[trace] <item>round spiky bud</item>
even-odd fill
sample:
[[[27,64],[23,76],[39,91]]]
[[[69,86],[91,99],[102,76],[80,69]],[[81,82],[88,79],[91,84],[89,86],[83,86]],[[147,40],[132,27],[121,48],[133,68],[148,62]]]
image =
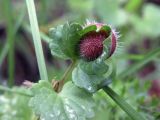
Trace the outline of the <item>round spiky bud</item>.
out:
[[[84,35],[81,39],[79,46],[80,54],[82,58],[88,61],[92,61],[96,59],[102,54],[103,50],[103,42],[108,36],[106,32],[104,31],[95,32],[97,31],[92,31]]]
[[[110,36],[111,31],[110,29],[106,29],[104,28],[103,30],[103,27],[109,27],[104,24],[92,22],[87,22],[87,24],[84,28],[84,29],[88,27],[89,26],[94,26],[95,24],[96,28],[95,30],[88,31],[81,37],[78,48],[79,48],[79,53],[82,59],[86,60],[87,61],[92,61],[98,58],[103,52],[104,47],[103,44],[104,40]],[[112,41],[111,45],[109,49],[110,49],[110,51],[108,55],[109,58],[113,53],[115,51],[116,45],[116,39],[115,32],[113,32],[111,37]]]

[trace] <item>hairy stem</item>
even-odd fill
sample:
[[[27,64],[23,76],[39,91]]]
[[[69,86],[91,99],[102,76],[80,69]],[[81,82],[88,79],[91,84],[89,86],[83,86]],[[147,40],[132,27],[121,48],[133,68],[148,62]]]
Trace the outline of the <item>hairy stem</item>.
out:
[[[62,81],[66,82],[68,78],[72,72],[74,68],[75,67],[77,62],[75,61],[73,61],[67,69],[61,79]]]
[[[62,89],[65,82],[67,82],[68,78],[71,74],[77,63],[77,61],[73,61],[65,72],[60,81],[53,81],[53,87],[56,92],[60,92]]]

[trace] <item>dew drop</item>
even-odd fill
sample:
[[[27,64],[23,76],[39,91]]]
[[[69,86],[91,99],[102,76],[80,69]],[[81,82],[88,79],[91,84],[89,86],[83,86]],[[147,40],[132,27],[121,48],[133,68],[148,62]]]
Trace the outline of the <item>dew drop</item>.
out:
[[[54,114],[50,114],[50,117],[53,118],[54,118]]]
[[[67,112],[68,112],[68,116],[70,119],[71,120],[78,120],[78,116],[77,118],[76,113],[69,105],[65,105],[67,106],[65,107]]]
[[[46,120],[43,118],[41,118],[41,120]]]
[[[17,113],[18,112],[14,110],[13,112],[12,110],[12,114],[14,117]]]
[[[66,120],[64,116],[62,114],[60,117],[60,120]]]
[[[1,96],[0,97],[1,102],[5,102],[8,103],[9,101],[9,99],[5,98],[7,97]]]
[[[90,86],[89,85],[87,89],[90,91],[92,91],[92,87]]]
[[[81,106],[83,110],[84,109],[85,111],[85,106],[81,105],[83,106]]]
[[[60,111],[58,109],[56,113],[59,117],[60,114]]]
[[[88,117],[91,118],[95,116],[93,115],[95,115],[93,110],[92,109],[88,109]]]

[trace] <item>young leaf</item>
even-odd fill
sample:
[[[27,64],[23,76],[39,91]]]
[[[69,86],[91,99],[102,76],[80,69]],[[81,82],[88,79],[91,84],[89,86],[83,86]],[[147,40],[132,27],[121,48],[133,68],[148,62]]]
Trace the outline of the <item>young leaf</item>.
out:
[[[88,62],[82,61],[80,61],[80,65],[79,65],[81,69],[85,72],[90,75],[102,75],[107,72],[108,68],[108,66],[102,61],[95,60],[95,61]]]
[[[39,115],[41,119],[50,120],[54,119],[55,120],[87,120],[85,119],[90,118],[94,117],[94,111],[92,110],[95,104],[92,98],[92,95],[88,93],[84,90],[77,87],[73,84],[70,82],[69,82],[64,86],[62,91],[58,94],[52,89],[51,84],[46,81],[42,80],[41,81],[33,86],[32,89],[31,89],[34,95],[34,97],[32,97],[30,101],[30,105],[33,109],[37,115]]]
[[[85,67],[83,65],[80,66],[79,64],[79,66],[75,68],[72,74],[72,79],[75,84],[76,85],[87,90],[88,92],[93,93],[97,91],[97,89],[98,91],[101,84],[102,83],[108,80],[105,77],[104,78],[102,73],[105,71],[102,71],[101,74],[99,72],[99,76],[97,73],[95,74],[96,71],[92,69],[90,69],[90,67],[94,68],[93,67],[92,65],[89,65]],[[105,67],[104,70],[106,69]],[[82,66],[82,69],[81,67]]]
[[[74,23],[66,23],[63,25],[61,25],[57,27],[50,30],[50,34],[52,38],[52,39],[49,44],[51,51],[51,53],[55,56],[65,59],[72,58],[72,59],[76,59],[77,57],[78,52],[77,49],[77,45],[80,39],[80,37],[79,33],[82,29],[81,25]]]
[[[65,55],[61,49],[59,45],[61,43],[62,39],[62,35],[63,25],[61,25],[57,26],[57,27],[50,30],[50,34],[52,38],[52,41],[50,41],[49,46],[51,50],[52,55],[60,58],[66,59],[69,57]]]

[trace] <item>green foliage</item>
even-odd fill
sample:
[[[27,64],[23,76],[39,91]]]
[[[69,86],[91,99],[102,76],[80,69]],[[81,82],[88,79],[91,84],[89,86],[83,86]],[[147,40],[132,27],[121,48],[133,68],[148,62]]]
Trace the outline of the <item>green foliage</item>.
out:
[[[49,43],[49,44],[51,51],[52,55],[53,55],[60,58],[65,59],[74,59],[74,60],[79,58],[79,54],[78,45],[81,37],[89,32],[94,31],[98,31],[102,30],[106,31],[110,36],[111,30],[110,26],[104,25],[99,30],[96,25],[92,25],[86,26],[83,30],[81,25],[76,23],[65,23],[64,25],[60,25],[55,28],[50,29],[50,35],[52,39]],[[108,53],[109,46],[104,41],[104,45],[105,47],[104,52]],[[107,46],[107,50],[106,48]]]
[[[107,25],[103,24],[105,25],[101,24],[103,25],[99,28],[94,24],[92,24],[92,21],[90,25],[88,25],[86,24],[85,28],[81,31],[78,33],[82,36],[92,31],[100,32],[98,31],[103,30],[107,33],[108,33],[108,37],[110,35],[111,31],[111,27]]]
[[[123,99],[118,95],[110,88],[107,86],[106,85],[103,89],[118,105],[133,119],[134,120],[145,120],[145,119],[142,115],[137,113],[128,103],[123,100],[125,99]]]
[[[115,78],[110,76],[112,76],[113,76],[114,70],[110,71],[109,67],[108,66],[105,62],[105,61],[108,57],[108,53],[110,52],[111,41],[112,37],[111,39],[110,37],[104,41],[104,47],[103,54],[97,59],[91,62],[86,62],[82,60],[80,60],[78,65],[73,71],[72,76],[72,80],[76,86],[86,90],[85,92],[90,93],[94,93],[98,91],[100,89],[104,87],[104,91],[125,111],[132,119],[137,120],[143,119],[143,117],[139,114],[128,104],[119,96],[111,89],[107,87],[108,83],[110,83],[110,77],[113,78],[111,79]],[[72,28],[67,22],[65,25],[59,27],[59,28],[51,30],[52,37],[58,40],[56,40],[58,45],[59,44],[59,48],[62,52],[60,53],[63,53],[70,58],[75,59],[76,57],[75,58],[76,53],[74,53],[78,44],[78,42],[76,42],[80,40],[80,37],[86,34],[91,31],[97,31],[97,32],[102,29],[109,33],[110,36],[111,28],[108,26],[104,26],[99,29],[95,25],[91,25],[82,30],[82,27],[81,29],[77,29],[77,27],[73,27],[76,28],[76,29],[71,32]],[[54,92],[53,90],[49,90],[44,87],[45,88],[41,87],[44,85],[40,84],[40,89],[38,90],[38,84],[33,91],[35,90],[36,92],[35,97],[31,99],[31,106],[33,107],[37,114],[39,114],[41,118],[50,119],[53,117],[58,117],[56,118],[63,116],[63,118],[67,117],[64,115],[59,116],[61,112],[57,113],[54,113],[58,111],[63,111],[62,106],[60,105],[61,101],[61,99],[56,95],[58,94],[53,94]],[[72,116],[73,118],[72,117],[68,115],[69,118],[66,118],[67,119],[82,119],[80,114],[79,114]],[[69,93],[70,95],[70,91],[69,89],[65,90],[65,86],[62,91],[59,95],[65,91],[65,95]],[[46,101],[48,101],[48,102],[41,103],[40,101],[46,98],[50,99]],[[77,114],[77,107],[73,108],[72,104],[68,105],[74,110],[75,110]],[[50,103],[49,101],[52,101],[56,104],[56,107]],[[57,111],[54,110],[50,108],[51,106],[57,109]],[[65,101],[63,101],[63,105],[65,105]],[[56,98],[57,101],[53,101],[55,100],[53,99]],[[50,105],[49,107],[44,104]],[[46,107],[47,108],[42,107],[41,106],[41,105]],[[48,111],[48,114],[46,114],[46,111]],[[41,98],[39,102],[39,100],[37,99]],[[70,39],[67,37],[70,36]],[[61,41],[61,44],[58,42]],[[54,43],[54,41],[50,42]],[[47,88],[51,88],[51,86]],[[38,91],[39,93],[37,93],[37,89]],[[43,110],[39,109],[43,108]],[[49,46],[51,47],[52,44]],[[46,94],[47,92],[49,95]],[[54,95],[51,97],[49,96]],[[59,31],[56,30],[59,29]],[[72,42],[67,42],[70,41]],[[110,72],[109,74],[107,73]],[[45,92],[45,96],[44,95]]]
[[[99,89],[98,86],[98,85],[102,84],[100,83],[106,79],[100,76],[94,75],[96,74],[92,75],[89,75],[83,71],[80,67],[76,67],[78,68],[75,68],[73,72],[72,79],[75,85],[76,85],[87,90],[89,92],[93,93],[97,91]]]
[[[75,84],[80,87],[85,89],[89,92],[93,93],[100,89],[103,84],[107,84],[110,83],[110,74],[111,76],[114,71],[113,68],[111,72],[109,67],[113,67],[110,63],[110,65],[105,63],[105,61],[108,57],[109,49],[111,41],[110,38],[109,38],[104,41],[104,47],[102,55],[97,59],[93,61],[89,62],[88,62],[81,60],[80,59],[78,67],[75,68],[72,74],[72,79]],[[103,27],[102,28],[102,29],[110,31],[110,28],[107,26]],[[92,27],[88,27],[92,29],[94,28]],[[107,62],[109,62],[108,60]]]
[[[67,23],[63,25],[61,25],[59,26],[50,30],[50,34],[52,38],[52,42],[51,40],[49,44],[51,51],[52,55],[65,59],[71,58],[72,59],[76,59],[78,57],[77,52],[77,45],[79,41],[80,37],[81,36],[77,33],[82,30],[82,28],[79,24],[73,23]]]
[[[103,25],[99,30],[103,30],[107,32],[108,34],[109,36],[111,32],[111,27],[107,25]]]
[[[151,4],[148,4],[144,6],[143,9],[143,14],[142,18],[138,16],[135,15],[131,17],[131,20],[134,25],[135,30],[140,34],[144,36],[145,35],[153,37],[158,37],[160,33],[160,28],[159,30],[160,26],[159,20],[160,18],[160,8],[156,6]]]
[[[32,112],[31,108],[28,106],[28,102],[30,98],[28,96],[18,95],[20,94],[5,93],[4,95],[0,95],[0,120],[34,120],[34,116],[35,117],[33,113]],[[19,90],[19,92],[28,93],[28,90],[27,90],[23,88],[13,88],[13,90],[18,92]]]
[[[93,6],[93,1],[89,0],[75,0],[77,1],[73,0],[67,0],[68,3],[71,9],[75,12],[80,12],[78,13],[85,12],[83,13],[90,12],[92,10]]]
[[[96,103],[96,107],[94,109],[96,114],[94,118],[92,119],[89,120],[110,120],[111,118],[110,119],[111,113],[111,107],[109,105],[107,97],[104,92],[103,90],[100,90],[94,94],[93,93],[93,97]]]
[[[133,12],[137,12],[138,11],[140,7],[143,2],[143,0],[131,0],[127,2],[129,3],[125,6],[126,10],[133,13]]]
[[[33,109],[36,114],[36,115],[40,116],[41,119],[50,120],[54,118],[54,120],[87,120],[85,119],[90,118],[94,117],[94,113],[93,108],[95,105],[95,104],[90,93],[85,92],[85,90],[79,88],[70,82],[66,83],[63,89],[60,93],[57,94],[53,89],[50,83],[46,81],[42,80],[41,81],[33,86],[31,90],[33,92],[34,96],[35,97],[32,97],[29,104]]]
[[[83,71],[89,75],[102,75],[106,73],[108,69],[108,67],[103,61],[99,61],[97,60],[95,61],[88,62],[82,61],[80,61],[79,66]]]
[[[151,87],[152,80],[159,79],[159,57],[160,53],[159,42],[160,30],[159,17],[160,9],[154,4],[148,4],[148,1],[138,0],[75,0],[59,1],[61,0],[43,1],[36,2],[36,4],[38,9],[36,9],[40,26],[42,40],[49,43],[50,48],[53,55],[60,58],[73,60],[75,64],[66,70],[70,72],[65,72],[64,71],[68,65],[65,61],[58,59],[53,59],[54,66],[47,57],[46,61],[49,73],[50,82],[53,79],[59,80],[66,78],[62,91],[57,93],[53,90],[53,86],[48,82],[43,80],[36,84],[31,88],[32,94],[28,94],[28,90],[19,88],[11,89],[0,85],[0,90],[5,91],[4,94],[0,95],[0,120],[35,120],[42,119],[50,120],[54,119],[61,120],[65,119],[66,120],[117,120],[142,120],[143,116],[149,120],[158,120],[160,115],[159,110],[160,103],[158,97],[149,95],[148,92],[152,86]],[[8,53],[8,46],[12,46],[11,38],[15,38],[16,42],[23,37],[27,38],[23,42],[19,42],[13,50],[9,51],[13,53],[15,50],[16,65],[19,60],[19,56],[23,59],[27,58],[27,62],[29,61],[29,65],[37,65],[30,58],[30,51],[33,51],[31,44],[26,33],[31,31],[25,21],[13,13],[16,13],[15,8],[19,11],[19,7],[23,7],[25,9],[22,2],[13,1],[13,7],[8,7],[11,1],[7,0],[7,2],[0,2],[6,5],[0,4],[0,10],[2,11],[2,15],[0,15],[0,27],[1,31],[0,38],[2,38],[0,45],[0,50],[3,51],[0,60],[2,67],[0,74],[0,83],[6,83],[2,80],[7,77],[3,75],[7,69],[5,59],[5,57]],[[94,31],[104,30],[110,34],[112,32],[110,25],[115,27],[119,30],[122,35],[120,42],[118,40],[118,46],[122,47],[121,43],[123,40],[125,51],[121,52],[121,49],[117,49],[118,53],[123,54],[115,59],[108,59],[111,47],[111,35],[103,42],[103,53],[99,58],[91,62],[83,61],[78,54],[78,47],[77,45],[83,36],[89,32]],[[71,22],[55,27],[58,24],[62,24],[68,20],[76,20],[80,22],[87,18],[88,19],[95,19],[99,22],[110,24],[106,25],[99,29],[96,25],[92,25],[86,26],[83,21],[83,26],[76,23]],[[138,77],[142,70],[151,60],[154,65],[156,70],[151,75],[144,78]],[[31,18],[35,19],[36,18],[33,4],[28,5]],[[17,66],[15,72],[25,69],[25,73],[30,77],[29,71],[27,66],[28,64],[22,61],[22,62],[26,68],[20,69]],[[10,39],[4,48],[5,42],[5,36],[3,31],[7,31],[6,35]],[[48,27],[55,26],[50,30],[51,40],[47,35]],[[133,46],[132,50],[139,54],[129,54],[130,46]],[[22,73],[15,73],[15,78],[21,78]],[[38,33],[34,27],[33,34],[36,38]],[[70,82],[66,83],[71,75],[72,71],[72,79],[73,83]],[[19,23],[20,30],[17,31],[16,23]],[[37,22],[33,20],[31,24],[36,26]],[[45,72],[46,70],[40,67],[40,72]],[[149,45],[146,45],[146,40],[150,41]],[[24,48],[29,41],[29,47]],[[111,88],[107,87],[112,81]],[[6,27],[8,23],[10,29],[6,29]],[[10,69],[10,76],[14,71]],[[29,3],[34,0],[25,0]],[[9,25],[11,22],[11,18],[13,18],[12,25]],[[28,105],[28,101],[32,108],[31,110]],[[42,59],[37,55],[38,61]],[[117,77],[115,69],[119,72]],[[23,22],[23,27],[21,27],[20,22]],[[21,15],[26,16],[25,11]],[[14,63],[10,56],[10,62]],[[42,55],[42,50],[38,53]],[[41,61],[41,66],[45,63]],[[21,51],[27,51],[27,54],[23,52]],[[104,90],[100,89],[105,86]],[[12,37],[8,34],[12,33]],[[34,46],[38,46],[41,44],[37,44]],[[152,50],[147,46],[151,46]],[[130,64],[130,60],[134,62]],[[148,72],[150,69],[146,68]],[[148,54],[142,54],[148,52]],[[138,46],[133,45],[138,44]]]
[[[120,4],[119,0],[95,0],[94,4],[95,4],[94,10],[99,16],[103,21],[103,22],[108,23],[115,26],[116,25],[120,25],[125,24],[126,20],[126,14],[122,9],[121,10],[119,6]]]
[[[160,55],[160,48],[156,48],[158,49],[155,49],[148,53],[142,58],[144,59],[142,59],[138,62],[134,64],[120,73],[119,76],[122,78],[124,78],[132,74],[133,74],[143,66],[152,60],[159,55]]]
[[[90,63],[83,61],[81,61],[78,66],[78,67],[75,68],[72,74],[72,79],[75,84],[80,87],[85,89],[89,92],[93,93],[100,89],[100,87],[101,87],[103,83],[107,83],[105,82],[109,80],[105,77],[105,74],[108,70],[108,66],[102,61],[95,60],[97,61],[89,62]]]
[[[92,31],[96,31],[97,29],[96,25],[91,25],[86,27],[81,31],[79,32],[81,36],[82,36],[87,33]]]

